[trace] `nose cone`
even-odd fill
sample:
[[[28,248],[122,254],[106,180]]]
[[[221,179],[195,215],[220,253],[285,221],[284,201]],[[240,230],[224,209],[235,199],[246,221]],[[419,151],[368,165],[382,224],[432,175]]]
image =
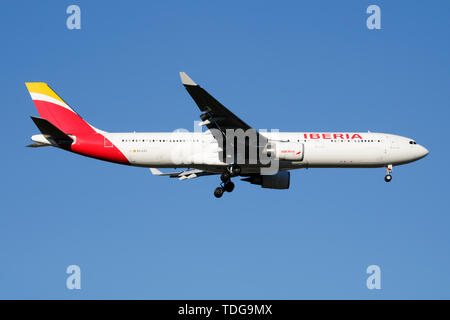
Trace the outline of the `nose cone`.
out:
[[[429,154],[429,151],[424,147],[420,145],[418,147],[418,157],[419,159],[424,157]]]

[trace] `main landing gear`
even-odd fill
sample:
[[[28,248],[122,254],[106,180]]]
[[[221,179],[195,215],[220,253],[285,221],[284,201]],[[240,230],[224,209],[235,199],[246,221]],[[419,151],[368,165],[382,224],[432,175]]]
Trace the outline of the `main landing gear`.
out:
[[[221,174],[220,178],[222,182],[221,185],[214,190],[214,196],[217,198],[221,198],[225,191],[226,192],[231,192],[233,191],[235,186],[233,182],[232,183],[231,178],[240,175],[241,171],[240,167],[236,165],[232,165],[232,166],[228,168]]]
[[[386,169],[386,174],[385,179],[384,177],[385,182],[390,182],[392,179],[391,173],[392,171],[392,165],[388,165]]]

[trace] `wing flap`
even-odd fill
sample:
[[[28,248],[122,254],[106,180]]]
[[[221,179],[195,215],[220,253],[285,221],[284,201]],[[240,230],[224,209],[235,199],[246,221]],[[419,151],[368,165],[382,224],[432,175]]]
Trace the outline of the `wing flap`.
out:
[[[150,168],[150,170],[153,175],[162,176],[168,176],[171,178],[178,178],[179,180],[183,180],[195,178],[202,176],[213,175],[218,174],[216,173],[210,172],[198,169],[193,169],[175,172],[164,173],[159,170],[160,169],[154,168]]]

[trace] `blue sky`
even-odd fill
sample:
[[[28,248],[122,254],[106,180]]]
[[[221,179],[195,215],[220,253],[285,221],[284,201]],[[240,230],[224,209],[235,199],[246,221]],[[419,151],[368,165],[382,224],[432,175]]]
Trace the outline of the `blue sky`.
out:
[[[371,1],[192,1],[151,2],[147,1],[14,1],[3,7],[0,19],[3,108],[1,131],[3,138],[0,231],[0,298],[124,299],[335,299],[450,298],[450,246],[448,196],[448,138],[450,63],[449,2]],[[413,138],[430,150],[428,157],[416,163],[394,168],[392,183],[384,183],[384,169],[315,169],[294,171],[290,191],[268,190],[240,181],[234,192],[217,201],[211,193],[218,184],[218,177],[180,181],[152,176],[148,170],[107,163],[54,149],[32,149],[24,147],[38,131],[28,116],[38,115],[23,82],[46,81],[89,122],[105,131],[172,131],[177,128],[191,129],[200,112],[180,83],[177,72],[184,71],[254,128],[275,128],[285,131],[364,131],[389,132]],[[82,290],[66,290],[66,268],[73,263],[82,267]],[[366,9],[371,3],[381,6],[381,30],[370,31],[366,27]],[[373,264],[381,266],[382,290],[366,289],[366,267]],[[82,30],[66,29],[66,7],[71,4],[80,5]]]

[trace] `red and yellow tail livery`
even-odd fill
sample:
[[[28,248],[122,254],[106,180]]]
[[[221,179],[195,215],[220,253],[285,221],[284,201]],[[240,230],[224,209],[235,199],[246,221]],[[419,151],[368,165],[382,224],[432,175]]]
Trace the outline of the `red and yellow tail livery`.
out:
[[[70,146],[64,146],[72,151],[87,156],[109,161],[128,164],[128,160],[123,154],[106,136],[107,133],[92,126],[84,120],[57,94],[45,83],[40,82],[27,82],[26,86],[36,107],[41,118],[49,122],[45,127],[53,126],[57,129],[50,130],[56,133],[58,129],[72,138],[73,142]],[[39,128],[46,139],[38,138],[40,143],[45,140],[56,142],[57,138],[52,136],[48,131],[42,132],[42,124]],[[35,118],[33,120],[36,124],[38,120]]]

